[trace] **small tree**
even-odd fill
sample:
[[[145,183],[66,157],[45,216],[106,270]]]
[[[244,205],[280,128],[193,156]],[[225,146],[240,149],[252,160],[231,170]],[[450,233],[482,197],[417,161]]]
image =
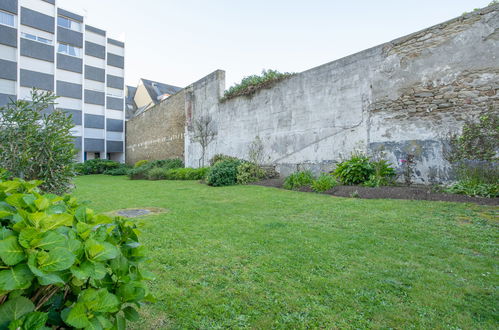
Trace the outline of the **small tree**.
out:
[[[67,192],[70,186],[73,175],[73,165],[75,153],[70,130],[74,127],[71,118],[61,110],[55,110],[48,114],[44,113],[44,110],[54,106],[56,98],[51,92],[44,92],[33,90],[31,94],[31,101],[22,100],[12,101],[7,105],[0,108],[0,167],[9,170],[14,176],[29,180],[40,180],[44,181],[41,187],[43,191],[59,194]]]
[[[213,142],[218,133],[214,123],[210,115],[204,115],[194,121],[193,126],[193,132],[192,141],[196,142],[200,144],[202,149],[201,153],[201,157],[199,160],[199,166],[204,167],[205,163],[205,156],[206,150],[210,143]]]

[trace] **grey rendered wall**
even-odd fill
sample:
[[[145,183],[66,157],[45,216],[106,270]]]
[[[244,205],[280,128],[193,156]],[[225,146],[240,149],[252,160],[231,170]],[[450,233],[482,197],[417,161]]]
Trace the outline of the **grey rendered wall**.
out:
[[[15,62],[0,59],[0,78],[3,79],[11,80],[16,81],[17,79],[17,63]]]
[[[16,99],[16,95],[5,94],[1,94],[0,92],[0,106],[4,106],[8,104],[13,100],[15,101]]]
[[[104,82],[105,80],[105,70],[103,69],[98,68],[86,65],[85,66],[85,79],[93,80],[95,81]]]
[[[122,141],[107,141],[107,152],[124,152],[124,146]]]
[[[116,55],[111,53],[107,53],[107,63],[108,65],[120,68],[124,68],[124,57],[122,56]]]
[[[50,91],[54,91],[54,76],[49,74],[42,73],[21,69],[20,72],[20,85],[24,87],[32,88],[36,88]]]
[[[0,44],[1,44],[13,47],[17,47],[17,29],[2,25],[0,25]]]
[[[78,73],[82,73],[82,63],[83,63],[82,59],[71,56],[64,55],[58,53],[57,56],[57,68]]]
[[[99,92],[90,90],[85,90],[85,99],[85,103],[92,104],[100,105],[104,105],[105,103],[105,95],[103,92]]]
[[[58,33],[57,37],[58,41],[64,43],[68,44],[82,48],[83,46],[83,34],[79,32],[73,31],[62,27],[58,27]]]
[[[124,123],[122,120],[110,119],[108,117],[106,128],[107,126],[107,131],[122,132],[123,132],[124,127]]]
[[[21,6],[21,24],[35,28],[41,30],[52,33],[54,33],[55,20],[54,17],[49,16],[33,10]]]
[[[86,41],[85,44],[85,54],[88,55],[103,59],[105,59],[105,47],[88,41]]]
[[[82,99],[82,85],[61,81],[57,81],[57,90],[56,92],[58,96],[78,99]]]
[[[124,104],[123,99],[111,97],[107,97],[107,109],[118,110],[123,111]]]
[[[0,3],[0,10],[2,10],[15,14],[19,13],[18,12],[18,1],[16,0],[2,0]]]
[[[21,37],[20,47],[20,51],[21,55],[33,58],[47,61],[54,62],[54,47],[52,46],[22,38]]]
[[[121,77],[119,77],[111,75],[107,75],[107,87],[109,87],[119,89],[124,89],[124,79]]]
[[[249,144],[258,136],[263,140],[267,162],[276,165],[282,176],[300,169],[311,169],[316,172],[331,170],[336,163],[357,148],[371,153],[384,152],[388,160],[397,167],[409,153],[416,156],[416,181],[422,183],[447,181],[452,179],[449,165],[442,155],[442,134],[459,129],[465,118],[479,115],[488,109],[499,109],[499,11],[499,5],[495,5],[396,40],[298,74],[267,89],[263,89],[248,97],[242,96],[223,102],[219,101],[225,87],[224,71],[218,71],[189,86],[186,97],[185,161],[187,166],[199,166],[200,145],[192,141],[193,121],[205,114],[211,115],[218,129],[218,135],[207,151],[206,160],[218,153],[247,158]]]
[[[92,128],[103,129],[105,125],[105,120],[104,116],[98,115],[89,114],[85,114],[85,127],[90,128]]]
[[[99,139],[85,138],[85,140],[84,151],[93,152],[104,152],[105,141],[103,139]]]

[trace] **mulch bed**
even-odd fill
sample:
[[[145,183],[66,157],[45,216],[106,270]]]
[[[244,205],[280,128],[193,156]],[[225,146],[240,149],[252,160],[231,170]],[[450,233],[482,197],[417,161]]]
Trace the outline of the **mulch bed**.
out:
[[[430,187],[422,186],[386,186],[375,188],[359,186],[338,186],[323,193],[326,194],[341,197],[354,197],[368,199],[394,199],[417,200],[456,202],[475,203],[474,204],[499,206],[499,198],[491,198],[471,197],[463,195],[442,193],[432,191]],[[254,183],[252,184],[261,186],[281,188],[282,190],[284,179],[270,179]],[[304,192],[313,192],[309,187],[298,190]]]

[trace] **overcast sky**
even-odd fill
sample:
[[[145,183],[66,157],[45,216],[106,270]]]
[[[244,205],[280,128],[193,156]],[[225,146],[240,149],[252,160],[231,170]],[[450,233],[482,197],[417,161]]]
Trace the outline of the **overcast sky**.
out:
[[[184,87],[218,69],[226,70],[227,87],[248,75],[259,73],[264,69],[275,69],[288,72],[299,72],[394,39],[458,16],[467,11],[486,6],[491,0],[325,0],[139,0],[59,0],[60,7],[83,14],[89,24],[107,30],[110,36],[126,42],[126,84],[136,85],[140,77]]]

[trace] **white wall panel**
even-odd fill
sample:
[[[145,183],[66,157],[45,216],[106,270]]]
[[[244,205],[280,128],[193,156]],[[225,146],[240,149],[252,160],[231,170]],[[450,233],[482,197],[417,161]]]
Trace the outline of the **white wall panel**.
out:
[[[15,95],[16,93],[16,86],[17,82],[9,80],[1,79],[0,80],[0,93],[3,94]]]
[[[124,48],[112,44],[108,44],[107,46],[107,50],[108,52],[116,55],[123,56],[125,55]]]
[[[82,136],[83,129],[82,125],[75,125],[71,131],[72,136]]]
[[[25,7],[53,17],[55,16],[55,6],[47,2],[38,0],[20,0],[19,2],[22,7]]]
[[[124,115],[124,113],[123,111],[111,110],[107,110],[106,113],[106,117],[112,119],[117,119],[122,120]]]
[[[105,84],[102,82],[100,82],[92,80],[87,80],[86,78],[85,83],[85,89],[87,89],[97,91],[105,92]]]
[[[70,109],[78,110],[82,110],[82,100],[70,98],[63,97],[59,97],[56,101],[58,103],[57,107],[59,108]]]
[[[17,62],[17,48],[12,47],[0,44],[0,59],[16,62]]]
[[[124,136],[123,132],[114,132],[108,131],[106,134],[107,140],[118,141],[124,141]]]
[[[77,73],[58,69],[57,72],[57,77],[56,75],[57,80],[78,84],[82,84],[83,78],[82,74]]]
[[[26,33],[30,34],[47,39],[52,41],[52,45],[54,45],[54,34],[23,25],[20,25],[20,31]]]
[[[107,90],[107,94],[110,96],[121,98],[125,97],[124,96],[124,91],[120,89],[117,89],[108,87]]]
[[[94,43],[102,45],[102,46],[106,46],[106,41],[107,43],[106,37],[89,31],[85,31],[85,36],[86,40]]]
[[[97,58],[92,56],[85,56],[85,64],[91,66],[103,69],[105,69],[106,64],[104,59]]]
[[[85,104],[85,106],[84,113],[100,115],[104,115],[105,110],[104,106],[89,104]]]
[[[19,63],[19,67],[22,69],[49,74],[54,74],[54,63],[36,59],[28,57],[22,56],[20,56]]]
[[[108,66],[107,69],[107,74],[108,74],[120,77],[124,77],[124,71],[123,69],[111,66]]]
[[[88,128],[84,128],[84,137],[87,138],[93,138],[104,139],[105,137],[105,131],[102,129]]]

